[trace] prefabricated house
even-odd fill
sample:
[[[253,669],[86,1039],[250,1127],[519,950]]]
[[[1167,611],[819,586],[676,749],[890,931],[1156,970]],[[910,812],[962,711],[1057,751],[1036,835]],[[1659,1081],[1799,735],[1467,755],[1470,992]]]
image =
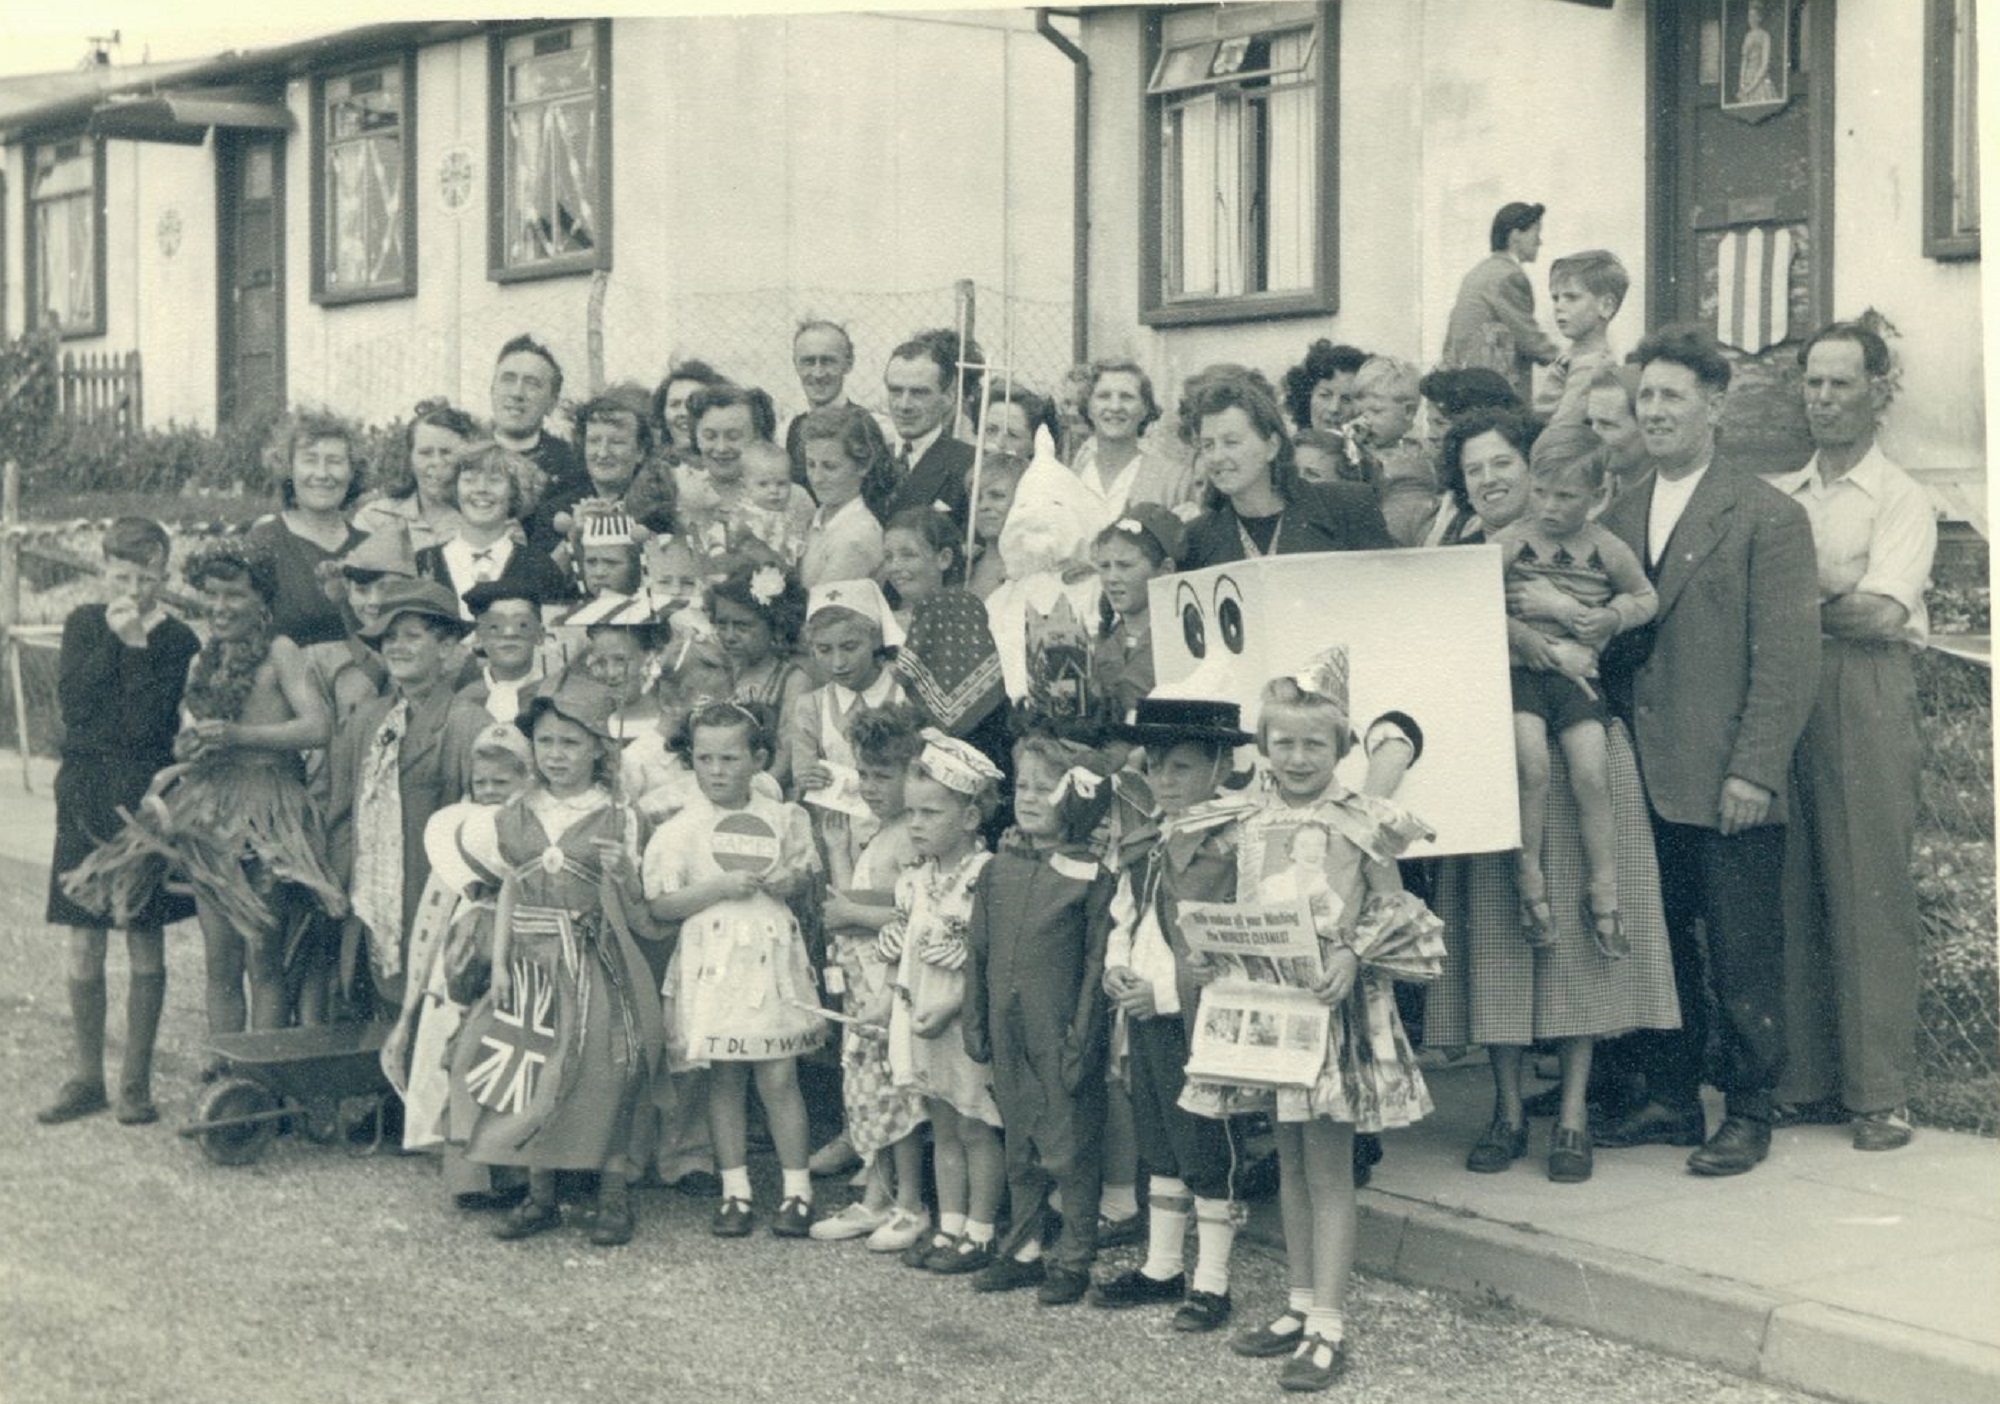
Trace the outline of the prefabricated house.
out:
[[[1546,264],[1565,252],[1608,247],[1624,260],[1634,283],[1611,337],[1624,352],[1651,326],[1690,320],[1711,326],[1740,359],[1724,441],[1752,467],[1795,467],[1810,451],[1790,381],[1799,340],[1825,321],[1874,309],[1894,326],[1903,379],[1884,431],[1888,451],[1932,487],[1950,514],[1984,523],[1985,430],[1973,0],[1347,0],[1343,2],[1089,7],[1078,12],[1088,96],[1086,309],[1092,353],[1134,355],[1167,384],[1214,360],[1246,362],[1278,373],[1321,336],[1431,365],[1438,360],[1459,278],[1488,251],[1488,222],[1510,200],[1546,204],[1542,261],[1529,269],[1547,323]]]
[[[145,422],[211,425],[274,403],[314,403],[380,422],[437,393],[484,413],[495,350],[523,330],[551,344],[577,386],[586,367],[652,384],[674,357],[698,356],[796,406],[789,337],[800,317],[847,321],[859,348],[855,392],[877,389],[887,352],[914,329],[953,324],[960,283],[973,284],[978,332],[991,340],[1010,324],[1046,381],[1071,362],[1072,65],[1018,11],[377,24],[204,62],[0,81],[0,133],[5,143],[4,332],[54,323],[69,353],[140,357]]]

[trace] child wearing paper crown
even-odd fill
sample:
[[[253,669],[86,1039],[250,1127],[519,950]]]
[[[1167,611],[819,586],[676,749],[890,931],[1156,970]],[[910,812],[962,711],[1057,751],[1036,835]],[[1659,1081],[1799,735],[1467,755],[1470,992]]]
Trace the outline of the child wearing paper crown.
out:
[[[836,782],[852,772],[857,761],[845,728],[858,706],[877,707],[906,700],[897,675],[886,667],[885,644],[900,643],[902,637],[879,586],[871,580],[828,582],[810,592],[805,633],[815,672],[826,682],[801,696],[789,719],[792,736],[794,776],[802,800],[817,806],[839,788]],[[873,819],[818,806],[815,819],[823,843],[851,841],[838,831],[844,823],[855,826],[855,838],[863,842],[873,831]]]
[[[976,1062],[991,1063],[994,1094],[1008,1132],[1006,1152],[1016,1229],[976,1284],[981,1291],[1005,1291],[1035,1285],[1043,1305],[1071,1304],[1084,1296],[1095,1252],[1102,1185],[1101,1132],[1105,1117],[1108,1026],[1102,976],[1114,880],[1086,843],[1108,814],[1113,795],[1108,766],[1083,746],[1033,734],[1015,746],[1014,827],[977,883],[965,945],[969,956],[964,1035],[965,1050]],[[1061,1193],[1061,1230],[1046,1265],[1040,1259],[1050,1188]]]
[[[998,806],[999,769],[969,743],[926,728],[923,749],[904,777],[912,845],[921,861],[901,874],[895,885],[895,914],[877,936],[880,955],[895,965],[887,1054],[895,1085],[921,1093],[932,1130],[938,1225],[902,1251],[903,1265],[951,1276],[978,1272],[991,1265],[995,1247],[995,1222],[1005,1184],[1000,1115],[986,1070],[973,1060],[957,1028],[966,1007],[966,935],[974,885],[990,860],[980,833]]]
[[[1257,1089],[1189,1077],[1180,1105],[1209,1116],[1275,1107],[1290,1295],[1286,1311],[1269,1324],[1240,1332],[1231,1343],[1237,1354],[1288,1357],[1279,1381],[1289,1391],[1329,1389],[1346,1369],[1342,1305],[1353,1256],[1355,1218],[1353,1133],[1413,1124],[1432,1106],[1395,1006],[1393,980],[1429,981],[1441,971],[1444,951],[1439,920],[1402,887],[1394,859],[1428,828],[1390,801],[1344,789],[1333,769],[1355,740],[1348,720],[1346,651],[1327,649],[1304,674],[1274,680],[1264,688],[1257,740],[1267,766],[1268,797],[1242,824],[1237,860],[1237,901],[1268,906],[1307,902],[1320,945],[1319,975],[1310,988],[1331,1020],[1325,1061],[1312,1085]],[[1214,963],[1199,960],[1200,974],[1211,974]]]
[[[811,884],[819,866],[805,816],[799,808],[758,794],[753,783],[769,759],[765,718],[739,703],[719,702],[699,707],[687,721],[684,746],[701,794],[655,832],[645,849],[644,886],[654,919],[680,926],[678,943],[664,976],[670,1068],[676,1072],[707,1066],[712,1074],[708,1114],[723,1185],[710,1230],[718,1237],[747,1237],[755,1220],[747,1164],[746,1100],[753,1077],[783,1169],[783,1199],[770,1227],[777,1237],[804,1237],[810,1230],[812,1201],[806,1112],[797,1077],[797,1058],[822,1046],[825,1029],[805,942],[789,903]]]

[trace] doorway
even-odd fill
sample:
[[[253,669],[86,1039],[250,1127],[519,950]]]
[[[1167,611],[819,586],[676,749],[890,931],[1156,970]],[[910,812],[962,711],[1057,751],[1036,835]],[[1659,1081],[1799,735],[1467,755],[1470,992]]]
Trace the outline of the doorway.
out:
[[[1718,459],[1768,475],[1797,467],[1811,455],[1799,391],[1798,344],[1832,315],[1833,75],[1834,7],[1829,0],[1653,0],[1648,187],[1650,191],[1648,324],[1691,323],[1715,333],[1735,371],[1718,442]]]
[[[234,423],[281,409],[285,403],[283,254],[283,133],[217,130],[216,137],[218,196],[219,379],[218,423]]]

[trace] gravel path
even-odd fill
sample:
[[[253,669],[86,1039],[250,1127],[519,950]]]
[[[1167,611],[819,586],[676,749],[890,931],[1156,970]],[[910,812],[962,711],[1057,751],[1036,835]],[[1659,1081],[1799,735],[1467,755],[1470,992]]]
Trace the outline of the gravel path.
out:
[[[161,1084],[165,1125],[128,1130],[101,1116],[55,1130],[34,1126],[31,1113],[59,1082],[67,1041],[61,949],[17,867],[0,871],[0,1242],[0,1400],[52,1404],[80,1401],[465,1401],[470,1404],[593,1399],[758,1400],[1084,1404],[1087,1400],[1276,1400],[1276,1363],[1239,1361],[1218,1338],[1175,1335],[1163,1313],[1040,1308],[1029,1293],[987,1298],[846,1245],[710,1238],[706,1204],[660,1189],[639,1194],[639,1238],[621,1250],[594,1249],[571,1227],[519,1245],[493,1241],[490,1217],[462,1215],[445,1203],[428,1160],[356,1157],[285,1137],[253,1167],[216,1169],[169,1129],[189,1114],[200,1030],[198,945],[176,932]],[[1355,1368],[1335,1396],[1386,1404],[1405,1401],[1779,1404],[1804,1398],[1530,1319],[1507,1308],[1362,1278],[1349,1296]],[[1281,1265],[1267,1253],[1239,1250],[1235,1295],[1244,1320],[1274,1313],[1281,1301]],[[760,1204],[775,1203],[775,1168],[757,1166]],[[114,1031],[121,1017],[122,959],[113,956]]]

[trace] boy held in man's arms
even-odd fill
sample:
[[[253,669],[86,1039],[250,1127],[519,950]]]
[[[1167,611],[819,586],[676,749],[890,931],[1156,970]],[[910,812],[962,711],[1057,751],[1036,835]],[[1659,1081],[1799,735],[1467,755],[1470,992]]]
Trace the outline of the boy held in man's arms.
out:
[[[1640,561],[1620,539],[1590,518],[1606,480],[1605,456],[1596,448],[1573,454],[1562,447],[1575,436],[1556,430],[1545,433],[1531,459],[1528,513],[1492,537],[1504,554],[1510,617],[1527,627],[1510,629],[1522,840],[1518,879],[1524,937],[1537,950],[1553,944],[1558,928],[1547,901],[1542,857],[1551,734],[1558,737],[1573,792],[1588,870],[1584,917],[1603,956],[1616,960],[1627,952],[1618,905],[1615,834],[1606,751],[1606,708],[1590,681],[1597,673],[1597,656],[1613,636],[1648,623],[1657,612],[1657,597]]]

